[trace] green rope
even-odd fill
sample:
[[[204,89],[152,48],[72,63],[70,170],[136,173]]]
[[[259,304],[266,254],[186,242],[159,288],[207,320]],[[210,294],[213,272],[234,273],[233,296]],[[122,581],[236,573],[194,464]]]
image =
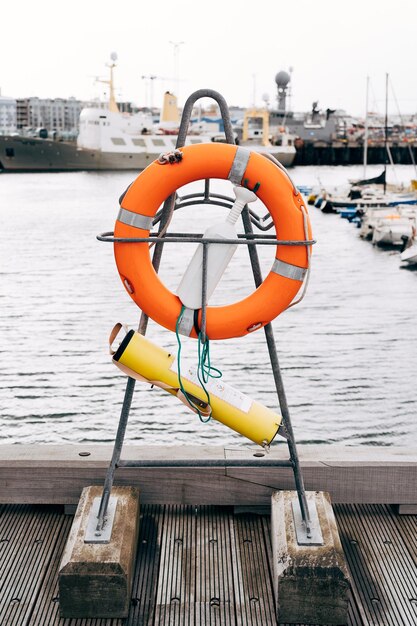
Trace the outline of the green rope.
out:
[[[199,331],[198,340],[198,375],[200,383],[204,389],[203,382],[208,384],[209,378],[222,378],[222,372],[218,369],[211,366],[210,353],[210,345],[208,336],[205,342],[202,341],[202,335]]]
[[[210,395],[205,385],[208,383],[210,378],[218,378],[222,377],[222,372],[218,369],[211,366],[209,338],[206,335],[206,342],[202,341],[201,331],[198,336],[198,359],[197,376],[200,384],[205,393],[207,400],[207,404],[210,405]],[[179,326],[183,316],[186,307],[183,305],[179,316],[176,323],[176,336],[178,345],[177,362],[179,386],[187,401],[192,408],[197,411],[199,418],[202,423],[206,423],[210,421],[211,415],[206,418],[202,415],[198,406],[193,402],[184,388],[181,376],[181,352],[182,346],[179,331]]]

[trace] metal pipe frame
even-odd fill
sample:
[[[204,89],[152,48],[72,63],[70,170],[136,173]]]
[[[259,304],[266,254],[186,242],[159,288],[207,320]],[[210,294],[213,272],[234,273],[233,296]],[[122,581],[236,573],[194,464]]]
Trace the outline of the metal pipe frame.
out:
[[[275,384],[280,406],[284,427],[288,435],[287,440],[290,456],[292,462],[296,487],[303,521],[306,527],[307,536],[311,536],[311,526],[309,513],[303,478],[302,474],[288,407],[282,376],[279,363],[273,331],[271,322],[264,327],[265,335],[273,373]],[[254,279],[256,288],[262,283],[262,276],[258,254],[256,248],[252,246],[248,246]],[[242,212],[242,217],[245,230],[246,233],[253,233],[252,226],[247,206],[245,206]]]
[[[114,477],[117,465],[120,461],[121,453],[125,436],[135,385],[135,379],[128,377],[126,385],[125,394],[122,407],[114,446],[111,460],[105,478],[99,509],[97,521],[97,532],[103,529],[112,487],[114,482]],[[168,222],[175,202],[176,194],[174,193],[164,202],[164,213],[160,225],[160,232]],[[156,272],[158,272],[162,255],[163,245],[159,239],[155,246],[152,263]],[[138,328],[140,334],[145,335],[147,328],[149,317],[142,311]]]
[[[293,431],[271,323],[264,328],[272,369],[290,456],[289,460],[256,459],[204,460],[183,459],[166,461],[154,460],[120,460],[135,384],[135,379],[128,378],[111,461],[106,474],[98,516],[97,531],[102,529],[106,514],[116,468],[123,467],[221,467],[292,467],[303,522],[306,528],[307,536],[311,535],[311,525],[303,478]],[[112,237],[113,233],[104,233],[97,238],[101,241],[138,242],[155,242],[155,248],[152,263],[157,273],[159,269],[164,243],[171,242],[192,242],[203,243],[202,310],[201,339],[205,341],[207,298],[207,246],[211,243],[234,243],[247,244],[256,288],[262,283],[262,275],[256,245],[312,245],[315,241],[287,242],[253,234],[252,222],[259,224],[262,219],[249,209],[246,204],[242,212],[245,235],[231,240],[206,239],[202,240],[201,236],[169,236],[125,239]],[[234,144],[234,136],[228,108],[225,100],[218,92],[208,89],[202,89],[191,94],[185,103],[176,144],[176,148],[184,147],[193,106],[198,99],[206,97],[214,99],[218,103],[223,121],[225,135],[227,143]],[[173,193],[165,202],[157,219],[160,223],[160,233],[169,221],[174,211],[182,206],[181,202],[176,206],[176,193]],[[138,331],[145,336],[149,317],[142,312]],[[205,180],[204,203],[213,204],[216,200],[210,200],[210,180]],[[262,230],[269,228],[264,226]]]
[[[190,206],[204,204],[221,206],[229,209],[233,206],[234,202],[233,198],[220,194],[210,193],[209,186],[209,180],[205,180],[205,189],[203,193],[199,192],[178,197],[178,200],[175,205],[174,210]],[[253,209],[249,209],[252,223],[257,226],[257,228],[263,231],[269,230],[275,225],[269,212],[262,217],[257,214]],[[155,225],[159,222],[161,215],[161,211],[158,211],[152,223]]]
[[[276,460],[265,458],[256,458],[252,459],[184,459],[162,460],[120,460],[116,467],[121,468],[158,468],[173,467],[178,468],[197,467],[201,468],[216,467],[225,468],[223,469],[238,467],[255,467],[259,468],[266,467],[293,467],[291,460]]]
[[[167,233],[164,237],[164,243],[198,243],[209,244],[214,243],[218,244],[259,245],[266,245],[309,246],[314,244],[316,240],[279,240],[272,236],[266,235],[251,235],[248,233],[242,234],[238,234],[236,238],[223,239],[215,238],[203,238],[203,234]],[[156,243],[161,241],[161,238],[156,235],[151,235],[147,237],[128,238],[114,237],[112,232],[106,232],[96,237],[100,241],[114,243],[143,243],[152,242]]]

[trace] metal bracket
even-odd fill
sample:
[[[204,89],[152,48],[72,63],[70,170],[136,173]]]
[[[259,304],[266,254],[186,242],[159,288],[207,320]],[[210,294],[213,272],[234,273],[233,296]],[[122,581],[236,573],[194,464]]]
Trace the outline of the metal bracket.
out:
[[[117,503],[117,497],[110,496],[106,514],[103,520],[102,529],[98,528],[98,517],[101,499],[100,497],[94,498],[90,511],[86,527],[84,543],[93,543],[102,544],[110,542],[113,526]]]
[[[306,526],[303,520],[300,505],[298,498],[294,498],[291,503],[295,528],[298,545],[323,545],[324,543],[321,529],[317,510],[315,500],[308,500],[308,509],[310,520],[310,532],[308,536]]]

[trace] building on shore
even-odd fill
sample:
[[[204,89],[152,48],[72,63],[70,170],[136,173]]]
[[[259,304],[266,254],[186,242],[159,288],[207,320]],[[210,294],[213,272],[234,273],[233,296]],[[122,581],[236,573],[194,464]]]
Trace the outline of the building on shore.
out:
[[[76,134],[78,131],[80,113],[85,103],[72,97],[67,99],[59,98],[52,99],[46,98],[31,97],[16,100],[17,113],[16,111],[18,130],[43,128],[51,132]]]
[[[0,96],[0,134],[4,135],[9,134],[15,133],[17,130],[16,99],[10,97]]]

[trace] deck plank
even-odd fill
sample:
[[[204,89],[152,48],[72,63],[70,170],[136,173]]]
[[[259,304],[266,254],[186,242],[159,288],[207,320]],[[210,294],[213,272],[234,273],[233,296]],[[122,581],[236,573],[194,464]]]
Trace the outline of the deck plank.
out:
[[[240,602],[248,624],[257,625],[275,623],[275,611],[269,557],[266,550],[263,531],[262,518],[256,514],[246,513],[231,518],[231,524],[234,530],[235,546],[235,551],[238,563],[236,570],[238,577],[237,583],[240,593]]]
[[[191,558],[195,536],[194,507],[185,505],[174,505],[166,507],[165,513],[164,528],[161,544],[161,556],[157,590],[156,589],[155,626],[172,626],[194,623],[188,619],[192,607],[190,605],[190,596],[192,596],[192,583],[191,579],[193,566]]]
[[[165,508],[154,505],[141,506],[140,524],[136,565],[132,590],[132,604],[126,626],[152,626],[154,622],[155,605],[161,555],[160,550],[164,528],[164,522]]]
[[[1,587],[0,624],[12,626],[276,626],[271,576],[270,520],[268,516],[249,513],[233,514],[232,507],[174,505],[170,506],[142,505],[140,533],[130,615],[127,620],[107,619],[63,619],[59,617],[57,574],[61,556],[71,524],[71,517],[62,515],[56,508],[25,505],[5,505],[0,508],[0,581]],[[417,623],[416,530],[417,518],[413,516],[396,516],[389,507],[382,505],[335,505],[335,512],[352,579],[352,599],[349,611],[349,626],[410,626]]]
[[[44,581],[32,613],[27,622],[27,626],[54,626],[60,622],[59,613],[58,579],[57,575],[61,557],[72,523],[72,517],[65,516],[63,522],[51,561],[49,569],[46,573]],[[62,620],[62,624],[66,623]]]
[[[361,613],[364,623],[385,626],[408,626],[417,623],[417,606],[412,600],[417,597],[417,575],[413,557],[399,532],[388,507],[380,505],[375,506],[361,505],[339,505],[338,525],[342,530],[342,544],[348,560],[353,579],[353,592]]]
[[[61,618],[59,614],[59,606],[58,573],[62,555],[72,523],[72,516],[65,515],[63,521],[61,532],[58,538],[49,568],[46,574],[35,605],[32,613],[25,625],[26,626],[122,626],[123,620],[119,619],[91,618],[86,619],[66,618]]]
[[[238,610],[236,596],[234,591],[233,568],[232,562],[233,548],[229,531],[229,520],[231,516],[231,509],[227,508],[215,507],[198,507],[197,523],[198,555],[196,563],[196,624],[219,626],[233,626],[236,622],[236,614]]]
[[[43,583],[45,575],[49,568],[60,532],[64,521],[60,511],[49,507],[38,507],[32,508],[17,506],[10,509],[10,518],[0,520],[5,523],[0,531],[7,541],[3,543],[1,581],[2,591],[0,605],[0,623],[21,625],[27,623],[32,613]],[[9,524],[13,517],[13,525]]]
[[[409,552],[413,559],[415,565],[417,568],[417,514],[409,515],[398,515],[391,513],[391,516],[403,540],[407,547]]]

